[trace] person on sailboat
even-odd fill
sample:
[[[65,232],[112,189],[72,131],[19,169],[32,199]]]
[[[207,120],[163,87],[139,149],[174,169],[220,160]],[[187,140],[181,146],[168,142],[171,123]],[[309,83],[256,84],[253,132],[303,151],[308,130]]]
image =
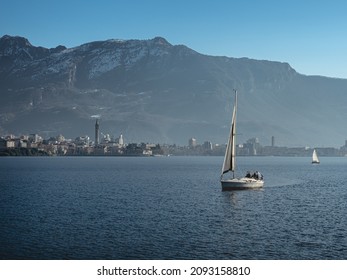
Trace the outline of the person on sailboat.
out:
[[[255,171],[252,176],[252,178],[256,179],[257,180],[262,180],[263,179],[263,175],[258,171]]]
[[[256,171],[255,174],[255,179],[259,180],[263,180],[263,175],[258,171]]]

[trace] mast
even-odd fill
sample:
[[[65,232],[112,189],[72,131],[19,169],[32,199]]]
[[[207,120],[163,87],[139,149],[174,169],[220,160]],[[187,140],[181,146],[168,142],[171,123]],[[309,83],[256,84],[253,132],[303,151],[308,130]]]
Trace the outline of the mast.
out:
[[[232,144],[231,163],[231,169],[230,169],[233,173],[233,178],[235,177],[236,163],[235,165],[236,153],[236,124],[237,106],[237,91],[238,90],[234,89],[235,96],[234,107],[233,117],[232,130]]]

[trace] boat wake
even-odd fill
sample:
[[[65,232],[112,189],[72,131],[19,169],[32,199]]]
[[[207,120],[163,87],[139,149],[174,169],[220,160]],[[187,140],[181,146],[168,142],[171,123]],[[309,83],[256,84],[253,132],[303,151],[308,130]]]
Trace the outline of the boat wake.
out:
[[[300,184],[304,182],[303,180],[297,179],[285,178],[281,177],[283,178],[274,178],[268,179],[266,184],[265,184],[264,188],[276,187],[280,187],[289,186]]]

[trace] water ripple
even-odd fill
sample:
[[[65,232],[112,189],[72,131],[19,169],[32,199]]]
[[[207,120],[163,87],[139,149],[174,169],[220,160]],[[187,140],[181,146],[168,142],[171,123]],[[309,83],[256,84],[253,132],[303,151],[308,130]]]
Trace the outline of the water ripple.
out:
[[[238,172],[260,166],[266,180],[264,190],[235,192],[221,192],[219,175],[222,157],[123,158],[0,158],[0,233],[1,259],[347,259],[347,238],[345,233],[347,229],[347,190],[346,159],[339,158],[323,160],[320,166],[312,168],[306,158],[241,158]]]

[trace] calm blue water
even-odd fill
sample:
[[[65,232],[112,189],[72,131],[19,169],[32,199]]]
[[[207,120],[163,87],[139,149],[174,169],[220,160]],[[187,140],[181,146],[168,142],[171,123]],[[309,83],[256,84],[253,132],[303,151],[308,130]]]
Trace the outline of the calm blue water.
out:
[[[10,157],[0,159],[0,259],[347,259],[347,158],[321,158],[321,165],[312,166],[309,158],[255,157],[238,157],[240,173],[257,168],[264,174],[266,182],[263,190],[230,192],[222,192],[219,179],[223,157],[151,157],[147,158],[119,157]]]

